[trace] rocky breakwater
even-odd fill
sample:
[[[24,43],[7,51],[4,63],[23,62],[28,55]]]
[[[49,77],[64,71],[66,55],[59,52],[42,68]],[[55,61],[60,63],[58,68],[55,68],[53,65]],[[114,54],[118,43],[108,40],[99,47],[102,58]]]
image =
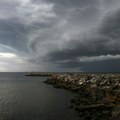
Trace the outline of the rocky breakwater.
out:
[[[70,107],[77,111],[78,114],[80,118],[80,120],[120,120],[120,74],[55,74],[45,81],[45,83],[50,84],[57,88],[61,88],[68,89],[77,93],[77,95],[76,97],[71,99],[71,105]]]

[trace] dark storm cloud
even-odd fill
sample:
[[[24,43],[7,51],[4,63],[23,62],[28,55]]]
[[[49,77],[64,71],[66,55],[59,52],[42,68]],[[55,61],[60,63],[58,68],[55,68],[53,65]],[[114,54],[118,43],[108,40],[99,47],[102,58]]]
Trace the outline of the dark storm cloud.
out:
[[[57,60],[72,59],[76,59],[76,57],[85,56],[95,56],[100,55],[115,54],[119,54],[120,52],[119,43],[108,43],[111,42],[107,37],[100,38],[96,37],[97,38],[92,37],[91,39],[87,39],[86,37],[85,41],[81,42],[77,41],[78,42],[74,43],[74,40],[68,43],[67,42],[66,48],[62,50],[58,50],[57,52],[57,50],[50,53],[50,57],[53,61],[54,59],[55,57],[55,61]],[[73,44],[76,47],[72,48]],[[108,44],[112,44],[111,46]]]
[[[74,43],[75,39],[70,40],[67,44],[66,42],[66,48],[62,50],[54,51],[50,53],[48,58],[52,61],[58,63],[60,66],[65,67],[70,67],[68,68],[76,67],[84,71],[99,71],[97,72],[106,71],[111,71],[109,72],[115,71],[119,71],[119,65],[120,55],[115,61],[114,59],[115,55],[119,55],[120,53],[120,42],[119,44],[120,38],[120,23],[119,25],[120,17],[120,10],[116,10],[118,11],[109,12],[107,16],[105,16],[101,23],[100,23],[98,28],[96,28],[96,32],[94,31],[89,35],[83,38],[82,37],[82,43],[80,38],[75,42]],[[91,62],[87,62],[83,60],[82,62],[77,59],[78,58],[83,59],[81,58],[87,56],[88,61],[92,56],[98,56],[98,58],[102,55],[104,55],[104,57],[108,55],[113,55],[113,56],[112,60],[108,58],[108,60],[104,60],[104,59],[99,61],[97,60]],[[75,47],[72,47],[73,46]]]
[[[75,61],[71,61],[66,63],[61,64],[61,67],[65,68],[69,68],[70,71],[72,67],[73,68],[77,68],[79,71],[90,72],[119,72],[120,70],[120,59],[109,59],[111,60],[97,61],[91,62],[87,62],[83,63]]]
[[[83,71],[96,72],[119,72],[120,70],[120,59],[117,59],[113,60],[115,59],[110,60],[112,59],[108,60],[100,61],[95,62],[97,61],[88,63],[82,65],[83,67]]]
[[[5,70],[10,66],[15,63],[14,70],[40,70],[47,71],[45,70],[58,71],[73,71],[77,70],[81,71],[110,71],[113,66],[114,71],[118,71],[120,54],[120,45],[119,41],[120,37],[120,23],[119,25],[120,17],[120,9],[119,0],[57,0],[5,0],[1,0],[0,3],[0,52],[3,56],[2,60],[0,61],[0,65],[4,67],[5,65]],[[7,53],[12,53],[8,54],[13,58],[7,60],[4,58]]]
[[[96,32],[91,33],[91,34],[86,36],[83,38],[77,40],[73,39],[66,43],[66,48],[62,50],[56,52],[56,51],[51,53],[51,59],[53,58],[57,59],[58,57],[58,60],[63,59],[76,58],[78,56],[97,56],[97,55],[118,54],[120,53],[120,42],[119,44],[120,36],[120,23],[119,25],[120,17],[120,10],[118,10],[111,13],[108,13],[108,16],[103,19],[100,25],[97,29]],[[74,46],[74,48],[71,47]],[[77,42],[74,42],[75,41]]]
[[[70,24],[74,25],[78,25],[82,27],[83,24],[84,28],[87,23],[88,27],[91,23],[92,25],[92,22],[96,21],[97,17],[98,14],[99,16],[100,10],[100,4],[99,0],[89,0],[91,1],[85,0],[75,0],[73,3],[73,0],[46,0],[48,2],[54,3],[54,11],[58,16],[59,17],[63,17],[63,19],[65,19],[69,22],[69,26]]]
[[[109,37],[112,38],[113,41],[115,41],[115,40],[120,38],[120,23],[119,25],[120,17],[120,9],[117,9],[119,10],[109,12],[107,16],[107,17],[104,18],[100,27],[100,32],[101,34]]]
[[[52,20],[53,21],[51,24],[51,20],[49,17],[49,25],[51,25],[50,27],[48,26],[43,30],[44,32],[44,34],[41,30],[42,29],[41,27],[38,31],[39,33],[42,32],[42,33],[37,36],[31,43],[30,46],[33,51],[40,51],[40,49],[38,48],[45,46],[48,50],[48,51],[53,50],[55,50],[57,47],[55,46],[61,47],[62,45],[60,44],[65,42],[67,38],[65,37],[72,37],[71,33],[72,34],[80,34],[81,31],[85,31],[87,28],[87,30],[96,25],[96,21],[100,21],[98,19],[98,17],[101,11],[100,8],[100,4],[99,0],[91,0],[90,2],[87,0],[84,1],[82,0],[77,1],[79,0],[74,1],[74,2],[70,0],[63,1],[56,1],[52,0],[48,1],[46,0],[46,3],[53,4],[53,8],[51,12],[53,12],[54,13],[56,17],[53,17]],[[38,0],[34,1],[32,3],[41,4],[41,1],[36,1]],[[69,45],[69,42],[68,43]],[[39,44],[39,47],[38,46]]]

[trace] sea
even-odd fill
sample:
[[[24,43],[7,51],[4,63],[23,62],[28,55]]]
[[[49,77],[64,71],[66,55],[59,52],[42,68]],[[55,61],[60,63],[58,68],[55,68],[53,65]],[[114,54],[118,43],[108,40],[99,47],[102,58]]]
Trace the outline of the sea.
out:
[[[25,76],[25,73],[0,73],[0,120],[77,120],[79,119],[76,112],[72,109],[70,109],[70,105],[71,105],[70,101],[75,95],[75,94],[67,90],[53,88],[53,86],[45,84],[43,81],[47,79],[47,77],[39,77]]]

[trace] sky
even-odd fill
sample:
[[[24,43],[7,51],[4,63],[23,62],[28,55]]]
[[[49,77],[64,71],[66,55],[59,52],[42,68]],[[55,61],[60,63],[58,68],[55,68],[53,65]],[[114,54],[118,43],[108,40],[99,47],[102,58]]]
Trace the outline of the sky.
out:
[[[66,71],[71,72],[75,71],[84,72],[120,72],[120,0],[0,0],[0,72],[11,72],[34,71],[51,71],[64,72]]]

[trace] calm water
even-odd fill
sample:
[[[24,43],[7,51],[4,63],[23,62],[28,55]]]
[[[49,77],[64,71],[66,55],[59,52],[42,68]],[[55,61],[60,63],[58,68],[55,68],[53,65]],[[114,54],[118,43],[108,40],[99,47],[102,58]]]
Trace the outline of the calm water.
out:
[[[25,78],[24,73],[0,73],[0,120],[78,120],[77,115],[74,111],[68,108],[70,105],[70,99],[75,95],[70,92],[66,90],[56,89],[51,86],[44,84],[43,81],[47,78],[39,77],[26,77]]]

